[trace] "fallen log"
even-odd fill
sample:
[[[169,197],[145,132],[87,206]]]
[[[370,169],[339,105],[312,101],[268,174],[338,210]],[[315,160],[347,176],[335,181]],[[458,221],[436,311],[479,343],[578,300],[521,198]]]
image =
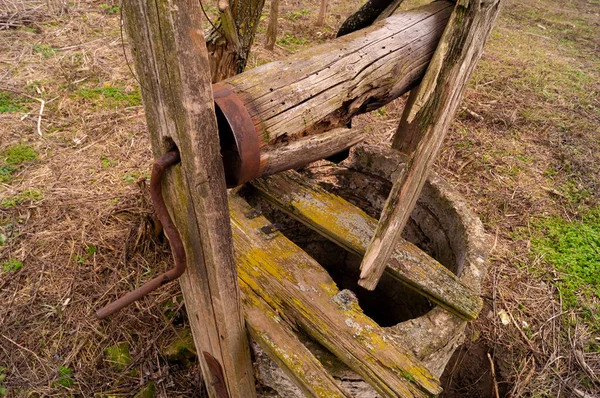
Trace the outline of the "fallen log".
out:
[[[364,255],[377,226],[377,220],[371,217],[357,207],[343,199],[324,190],[296,172],[290,171],[272,176],[254,180],[251,184],[261,195],[278,208],[347,250],[360,256]],[[393,253],[386,265],[385,271],[392,277],[453,313],[466,320],[474,320],[482,309],[482,301],[478,294],[463,283],[452,272],[411,243],[401,238],[397,243]]]
[[[299,163],[306,164],[317,159],[309,149],[301,153],[283,151],[281,147],[297,142],[304,148],[310,148],[313,140],[326,131],[345,126],[354,115],[376,109],[407,92],[419,82],[427,67],[452,11],[452,4],[446,1],[440,1],[415,9],[397,14],[370,27],[347,35],[288,57],[284,60],[266,64],[225,80],[215,86],[215,101],[219,123],[219,132],[228,186],[235,186],[262,175],[268,175],[291,168]],[[333,147],[325,157],[340,151],[339,147]]]

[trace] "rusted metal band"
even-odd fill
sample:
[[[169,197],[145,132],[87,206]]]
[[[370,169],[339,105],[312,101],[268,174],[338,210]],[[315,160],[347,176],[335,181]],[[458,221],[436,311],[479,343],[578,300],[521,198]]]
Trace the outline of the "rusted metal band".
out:
[[[186,268],[186,256],[183,243],[179,233],[171,219],[163,199],[162,192],[162,177],[165,169],[180,162],[180,156],[178,151],[172,151],[165,154],[154,163],[150,181],[150,192],[151,198],[157,217],[162,224],[165,233],[169,240],[175,263],[173,268],[120,298],[97,311],[95,316],[99,319],[103,319],[117,312],[123,308],[145,296],[162,285],[176,279],[183,274]]]
[[[260,145],[253,121],[242,99],[235,93],[231,87],[223,84],[218,83],[213,85],[214,98],[219,126],[219,134],[227,185],[229,187],[238,186],[259,176],[260,166]]]

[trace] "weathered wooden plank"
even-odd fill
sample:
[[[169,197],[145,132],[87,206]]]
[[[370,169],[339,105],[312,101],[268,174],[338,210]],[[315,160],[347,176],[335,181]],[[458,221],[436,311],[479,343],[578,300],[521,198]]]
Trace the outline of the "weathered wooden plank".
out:
[[[181,166],[172,167],[165,175],[165,199],[183,240],[188,260],[187,270],[180,280],[190,324],[199,356],[203,375],[210,395],[214,397],[218,394],[211,382],[215,369],[221,367],[229,396],[245,398],[256,396],[247,338],[242,315],[227,204],[227,196],[218,140],[216,135],[217,127],[213,104],[208,57],[203,32],[202,10],[199,2],[190,0],[131,0],[123,3],[123,16],[141,86],[150,138],[154,155],[158,157],[176,145],[181,155]],[[208,354],[216,360],[208,364],[204,361]]]
[[[422,397],[441,392],[437,379],[411,354],[391,342],[385,331],[363,313],[352,293],[348,291],[340,292],[330,276],[316,261],[277,231],[273,233],[263,232],[271,223],[262,216],[251,218],[251,208],[240,197],[234,196],[230,198],[230,212],[239,277],[279,315],[302,328],[307,334],[323,345],[366,380],[383,396]]]
[[[252,336],[265,351],[298,386],[303,390],[307,397],[334,398],[351,398],[350,394],[343,389],[333,378],[314,355],[300,342],[294,333],[290,324],[273,310],[270,306],[255,293],[250,286],[243,281],[240,281],[240,286],[245,317],[248,330]]]
[[[290,171],[255,180],[250,183],[272,204],[347,250],[360,256],[364,255],[370,240],[377,227],[377,220],[369,216],[362,210],[338,196],[324,190],[296,172]],[[482,307],[482,301],[478,294],[462,283],[457,276],[411,243],[400,238],[384,270],[391,276],[455,314],[466,320],[471,320],[477,317]]]
[[[397,14],[368,28],[303,51],[280,61],[269,63],[224,80],[221,84],[229,87],[245,102],[256,130],[261,151],[261,175],[267,167],[267,154],[275,144],[284,144],[309,137],[345,125],[356,114],[376,109],[401,95],[417,84],[423,74],[439,40],[452,9],[452,5],[445,1],[439,1],[426,6]]]
[[[362,262],[359,285],[371,290],[375,288],[385,268],[387,262],[417,201],[430,169],[434,162],[459,105],[472,73],[481,55],[499,11],[501,0],[489,0],[479,1],[459,0],[456,5],[431,62],[419,87],[412,92],[402,117],[394,139],[394,147],[403,150],[410,155],[406,168],[395,182],[383,210],[380,221]]]
[[[349,148],[364,140],[367,135],[363,128],[337,128],[321,134],[311,136],[294,141],[273,145],[268,151],[263,154],[263,160],[264,164],[263,175],[269,175],[274,174],[281,171],[299,168],[315,161],[320,160]]]

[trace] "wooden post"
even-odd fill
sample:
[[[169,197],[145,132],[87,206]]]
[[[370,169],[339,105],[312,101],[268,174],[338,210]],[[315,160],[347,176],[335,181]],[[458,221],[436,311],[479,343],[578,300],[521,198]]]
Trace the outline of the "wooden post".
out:
[[[402,142],[413,142],[407,147],[415,151],[410,154],[406,169],[400,175],[394,184],[384,208],[376,231],[371,241],[361,265],[360,285],[370,290],[375,288],[419,196],[428,174],[429,170],[436,158],[447,131],[454,117],[475,66],[481,55],[499,11],[501,0],[458,0],[454,10],[425,75],[418,88],[412,92],[400,122],[394,141],[395,148],[402,147]]]
[[[210,397],[223,396],[218,387],[225,384],[229,397],[255,397],[253,372],[241,308],[237,276],[233,254],[233,248],[223,168],[220,153],[210,80],[211,75],[205,41],[203,36],[200,3],[192,0],[129,0],[124,3],[123,14],[134,57],[137,74],[140,82],[153,151],[156,158],[176,145],[181,155],[181,166],[176,166],[166,173],[164,194],[174,220],[183,239],[188,260],[186,273],[180,279],[190,325],[199,355],[203,375]],[[223,375],[218,375],[220,367]]]

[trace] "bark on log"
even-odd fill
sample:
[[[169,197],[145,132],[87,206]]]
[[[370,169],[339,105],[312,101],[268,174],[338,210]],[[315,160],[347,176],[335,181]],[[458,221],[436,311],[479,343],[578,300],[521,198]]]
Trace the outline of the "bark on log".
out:
[[[500,8],[501,0],[483,0],[479,1],[459,0],[456,5],[451,18],[425,75],[418,88],[414,90],[402,116],[394,141],[395,147],[411,151],[407,167],[394,184],[384,208],[376,231],[361,265],[360,285],[370,290],[375,288],[385,268],[387,262],[417,201],[430,169],[434,162],[459,105],[472,73],[482,53]]]
[[[255,180],[251,184],[271,203],[281,210],[352,253],[363,256],[377,227],[377,220],[369,216],[365,212],[343,199],[324,190],[297,173],[291,171]],[[428,298],[454,314],[466,320],[473,320],[478,316],[483,304],[478,294],[461,282],[459,278],[442,265],[408,241],[400,238],[386,266],[386,272],[395,279]]]
[[[221,82],[225,87],[230,87],[244,102],[256,129],[260,148],[260,168],[257,176],[284,170],[270,166],[268,153],[273,145],[281,145],[304,138],[311,137],[337,127],[344,127],[354,115],[377,109],[411,89],[421,78],[436,47],[452,9],[452,4],[443,0],[417,9],[397,14],[367,29],[350,34],[276,62],[261,66]]]
[[[394,343],[382,328],[362,312],[355,297],[350,291],[339,291],[327,272],[311,257],[277,231],[273,231],[270,222],[262,216],[254,216],[251,207],[238,196],[231,196],[230,201],[230,211],[239,278],[245,283],[281,317],[303,329],[306,333],[333,353],[374,387],[382,396],[423,397],[442,392],[437,379],[410,353]]]
[[[211,398],[218,395],[211,381],[215,375],[212,370],[220,368],[230,397],[246,398],[255,396],[252,364],[241,309],[233,251],[223,167],[216,133],[217,126],[213,105],[208,55],[203,34],[202,12],[198,0],[131,0],[123,3],[123,15],[141,85],[148,128],[154,154],[157,158],[176,145],[180,153],[181,165],[170,168],[165,174],[165,200],[184,243],[188,262],[186,271],[180,280],[194,341],[199,355],[202,372]],[[210,358],[208,365],[205,358]]]

